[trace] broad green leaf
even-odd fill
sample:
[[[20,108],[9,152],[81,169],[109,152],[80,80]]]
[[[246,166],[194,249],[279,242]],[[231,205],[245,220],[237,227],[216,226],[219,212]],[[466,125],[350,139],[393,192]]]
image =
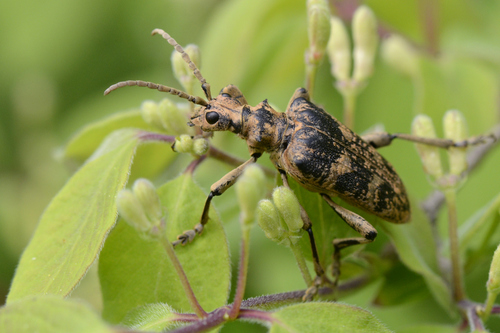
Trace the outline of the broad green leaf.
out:
[[[398,333],[419,333],[423,332],[428,333],[453,333],[457,332],[457,327],[453,326],[441,325],[424,324],[422,325],[414,326],[398,330]]]
[[[277,311],[272,314],[271,328],[269,332],[274,333],[307,333],[336,332],[340,333],[344,332],[348,333],[361,332],[391,332],[374,316],[369,312],[360,308],[338,303],[316,302],[318,303],[306,303],[289,306]]]
[[[123,322],[126,327],[136,330],[159,332],[174,328],[179,325],[176,321],[178,317],[174,310],[169,305],[162,303],[158,303],[154,304],[150,304],[139,307],[132,310],[128,313]]]
[[[30,297],[12,302],[0,309],[0,332],[33,333],[31,332],[45,333],[64,333],[68,332],[81,333],[96,333],[115,332],[112,328],[108,327],[104,321],[86,304],[76,300],[64,299],[51,295]]]
[[[164,250],[159,243],[145,239],[125,223],[120,222],[111,233],[100,256],[99,272],[102,289],[104,306],[103,315],[106,319],[114,323],[122,321],[126,314],[134,308],[151,303],[164,302],[179,312],[187,312],[191,309],[176,273]],[[196,237],[192,243],[185,246],[178,246],[175,250],[199,302],[206,311],[210,311],[225,304],[228,296],[230,279],[230,267],[227,241],[221,224],[213,209],[210,215],[210,220],[202,234]],[[202,190],[193,181],[191,175],[184,174],[158,189],[162,204],[165,208],[167,219],[167,235],[172,241],[185,230],[191,229],[199,221],[206,197]]]
[[[124,186],[127,181],[131,163],[138,143],[137,130],[120,130],[109,136],[89,161],[81,167],[53,199],[42,216],[36,231],[22,256],[8,296],[9,302],[31,295],[47,294],[68,295],[83,277],[98,255],[106,237],[116,220],[116,211],[115,196]]]
[[[99,146],[106,136],[118,129],[125,128],[130,128],[153,129],[143,121],[140,110],[133,110],[131,111],[117,113],[96,122],[87,125],[74,135],[64,148],[63,155],[65,159],[72,159],[81,162],[85,161]]]
[[[398,225],[390,223],[380,223],[379,225],[391,238],[395,246],[401,260],[409,269],[421,275],[424,279],[427,285],[434,297],[440,305],[450,313],[454,312],[454,307],[450,291],[446,283],[440,275],[437,260],[437,250],[435,245],[432,231],[430,225],[416,203],[412,201],[412,219],[409,223]]]

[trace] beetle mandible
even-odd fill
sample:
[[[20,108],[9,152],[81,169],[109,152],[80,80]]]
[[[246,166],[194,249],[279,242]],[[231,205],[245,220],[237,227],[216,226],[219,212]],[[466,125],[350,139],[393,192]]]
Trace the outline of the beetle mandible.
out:
[[[197,234],[201,233],[208,220],[208,212],[212,198],[221,194],[233,185],[248,164],[255,163],[263,153],[268,153],[273,164],[280,173],[284,185],[288,187],[288,175],[309,191],[319,193],[333,210],[350,226],[363,236],[333,240],[334,250],[334,261],[333,274],[336,282],[339,274],[340,250],[348,246],[372,242],[377,235],[376,229],[364,218],[340,206],[331,200],[331,196],[338,196],[348,203],[392,223],[406,223],[410,217],[410,206],[404,185],[392,166],[373,148],[380,145],[376,140],[365,141],[359,136],[322,109],[311,102],[307,91],[303,88],[296,89],[284,113],[275,111],[266,100],[254,107],[250,106],[240,90],[235,85],[229,85],[222,89],[217,97],[212,98],[209,85],[189,57],[175,40],[161,29],[154,29],[152,34],[160,34],[180,53],[202,85],[207,101],[200,97],[192,96],[177,89],[149,82],[139,81],[123,81],[108,87],[106,94],[120,87],[137,85],[173,94],[201,106],[192,116],[189,125],[200,127],[203,132],[224,131],[231,131],[247,142],[251,158],[211,186],[200,221],[194,228],[180,235],[174,245],[190,242]],[[301,213],[305,229],[309,234],[317,277],[321,277],[325,274],[319,262],[310,221],[305,211],[301,206]]]

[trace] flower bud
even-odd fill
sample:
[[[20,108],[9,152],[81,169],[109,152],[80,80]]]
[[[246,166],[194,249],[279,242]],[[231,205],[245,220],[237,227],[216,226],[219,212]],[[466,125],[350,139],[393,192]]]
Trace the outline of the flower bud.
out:
[[[425,172],[437,179],[441,178],[443,176],[443,172],[438,148],[434,146],[416,143],[415,145],[418,152],[422,161]],[[415,116],[415,118],[412,124],[412,134],[422,137],[432,138],[436,138],[435,130],[432,122],[431,118],[426,115],[422,115]]]
[[[401,36],[394,34],[382,42],[381,48],[382,56],[385,62],[401,73],[409,76],[413,78],[418,76],[419,67],[417,51]]]
[[[150,221],[155,225],[159,225],[160,221],[163,216],[160,199],[158,195],[155,187],[148,179],[140,178],[135,181],[132,189],[133,193],[142,206],[143,210]]]
[[[272,197],[275,205],[287,226],[290,232],[295,233],[299,232],[302,229],[303,223],[300,212],[300,205],[295,195],[292,190],[284,186],[276,187],[273,192]]]
[[[363,5],[357,9],[354,15],[352,24],[354,45],[354,70],[353,79],[358,82],[361,82],[367,79],[372,74],[374,65],[374,60],[378,42],[377,24],[375,16],[369,7]]]
[[[274,204],[268,199],[264,199],[258,203],[257,212],[257,222],[260,227],[265,233],[266,237],[276,242],[282,242],[284,238],[284,230],[281,223],[280,219],[279,214]]]
[[[259,201],[265,194],[265,177],[263,172],[259,166],[255,165],[248,165],[245,169],[235,185],[238,199],[241,210],[241,215],[243,223],[251,223],[254,221],[256,208]]]
[[[152,126],[162,129],[164,129],[163,121],[162,120],[158,111],[158,105],[156,102],[147,100],[148,101],[144,101],[141,105],[141,115],[145,122]]]
[[[345,26],[340,18],[336,17],[331,17],[331,29],[330,38],[327,47],[327,51],[329,56],[331,67],[331,73],[337,80],[342,81],[349,80],[351,73],[351,48],[349,36]]]
[[[175,135],[185,134],[191,132],[191,130],[187,123],[188,121],[184,112],[177,107],[177,105],[167,98],[165,98],[159,103],[157,108],[160,119],[163,127],[166,131]]]
[[[466,121],[462,113],[456,110],[450,110],[445,113],[443,120],[443,125],[445,138],[453,140],[455,142],[459,142],[467,139],[468,134]],[[461,175],[465,170],[466,172],[468,166],[466,158],[466,147],[455,147],[448,148],[448,153],[450,170],[450,174],[457,175]]]
[[[488,292],[495,293],[497,294],[500,293],[500,244],[495,251],[492,260],[489,272],[489,276],[486,287]]]
[[[131,190],[125,189],[118,193],[117,198],[117,204],[118,212],[127,223],[136,229],[140,231],[146,231],[151,228],[151,224],[146,215],[144,211],[143,207],[138,199]]]
[[[319,64],[323,58],[330,35],[330,12],[327,0],[308,0],[307,3],[308,23],[309,51],[308,62],[312,64]]]
[[[207,153],[209,147],[208,142],[206,139],[202,138],[199,138],[194,140],[192,149],[194,154],[198,156],[201,156]]]
[[[192,137],[186,134],[182,134],[184,135],[180,135],[180,137],[176,138],[176,139],[172,147],[174,151],[178,152],[179,153],[191,153],[193,149],[193,141]]]
[[[174,50],[171,57],[172,66],[174,75],[179,82],[180,82],[184,89],[188,94],[193,94],[193,88],[197,80],[192,71],[189,67],[188,63],[182,58],[182,54]],[[200,68],[201,57],[200,52],[198,46],[192,44],[188,44],[183,50],[188,54],[190,58],[196,66],[196,67]]]

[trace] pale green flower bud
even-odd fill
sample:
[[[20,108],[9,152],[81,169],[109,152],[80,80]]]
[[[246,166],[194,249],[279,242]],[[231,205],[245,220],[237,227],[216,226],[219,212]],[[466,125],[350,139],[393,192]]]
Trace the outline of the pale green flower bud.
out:
[[[141,105],[141,115],[145,122],[152,126],[162,129],[164,129],[163,121],[162,120],[160,115],[158,111],[158,105],[156,102],[147,100],[148,101],[144,101]]]
[[[443,171],[440,158],[439,151],[438,147],[423,144],[419,144],[415,144],[415,145],[418,152],[422,161],[425,172],[437,179],[441,178],[443,175]],[[412,134],[422,137],[431,138],[436,138],[435,130],[432,122],[431,118],[426,115],[422,115],[415,116],[415,118],[412,124]]]
[[[197,81],[196,77],[194,76],[193,72],[189,67],[188,63],[182,58],[182,54],[174,50],[171,57],[172,66],[174,75],[179,82],[180,82],[184,89],[188,94],[192,94],[194,85]],[[190,58],[198,69],[200,67],[201,59],[200,52],[198,46],[192,44],[188,44],[183,50],[188,54]]]
[[[489,272],[489,277],[486,285],[488,293],[491,293],[496,294],[500,293],[500,244],[495,251],[492,260]]]
[[[184,134],[174,140],[175,141],[173,147],[174,151],[178,152],[179,153],[191,153],[193,150],[193,139],[190,135]]]
[[[287,226],[290,232],[294,233],[298,233],[302,229],[303,223],[300,212],[300,205],[295,195],[292,190],[284,186],[276,187],[273,192],[272,196],[274,203]]]
[[[455,142],[459,142],[467,139],[468,135],[466,120],[462,113],[456,110],[450,110],[445,113],[443,120],[443,125],[445,138],[453,140]],[[466,172],[468,166],[466,158],[466,148],[449,147],[448,152],[450,169],[450,174],[457,175],[461,175],[465,170]]]
[[[168,132],[177,135],[183,134],[192,132],[187,123],[189,122],[184,112],[177,107],[177,105],[167,98],[164,98],[158,105],[158,113],[164,129]]]
[[[256,208],[259,201],[265,194],[265,177],[261,168],[256,165],[248,165],[245,169],[235,185],[236,187],[236,192],[241,210],[241,216],[243,222],[250,225],[254,220]]]
[[[324,55],[330,34],[330,12],[327,0],[307,0],[308,24],[309,48],[309,53],[307,61],[312,64],[319,64],[324,56]]]
[[[257,214],[257,220],[258,224],[265,234],[267,238],[279,243],[284,240],[284,230],[281,223],[280,219],[279,214],[274,204],[268,199],[264,199],[258,203]]]
[[[118,212],[126,222],[137,230],[142,231],[148,231],[152,226],[145,213],[143,207],[138,199],[131,190],[125,189],[118,193],[117,198],[117,204]]]
[[[370,77],[373,71],[374,64],[374,60],[378,43],[377,23],[374,15],[370,8],[363,5],[357,9],[354,15],[352,24],[354,45],[354,70],[353,79],[358,82],[361,82]]]
[[[199,139],[195,139],[193,143],[193,153],[198,156],[202,156],[202,155],[206,154],[209,148],[209,145],[207,140],[203,138],[197,138]]]
[[[349,36],[345,26],[340,18],[336,17],[331,17],[331,29],[330,38],[327,47],[327,51],[329,56],[331,67],[331,73],[337,80],[342,81],[349,80],[351,73],[351,46]]]
[[[160,221],[163,216],[160,199],[158,195],[155,187],[149,180],[142,178],[135,180],[132,189],[133,193],[136,197],[142,206],[145,213],[148,219],[155,225],[159,225]]]
[[[382,56],[385,62],[401,73],[409,76],[413,78],[418,76],[419,66],[418,56],[416,50],[401,36],[394,34],[382,42],[381,48]]]

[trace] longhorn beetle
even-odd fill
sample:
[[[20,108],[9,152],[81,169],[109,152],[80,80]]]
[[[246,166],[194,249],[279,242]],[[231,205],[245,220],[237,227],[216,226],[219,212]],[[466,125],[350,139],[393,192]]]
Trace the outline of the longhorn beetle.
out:
[[[392,223],[404,223],[410,220],[410,206],[404,185],[392,166],[374,149],[389,144],[396,137],[447,147],[455,144],[447,140],[438,144],[425,139],[414,139],[404,135],[372,135],[363,139],[322,109],[311,102],[307,91],[303,88],[298,88],[290,100],[285,113],[275,111],[266,100],[254,107],[250,106],[240,90],[234,85],[225,86],[216,97],[212,98],[209,85],[181,46],[168,33],[156,28],[151,34],[160,34],[180,53],[200,82],[207,100],[167,86],[143,81],[123,81],[110,86],[104,94],[125,86],[142,86],[176,95],[200,106],[192,116],[188,125],[200,127],[203,132],[231,131],[247,142],[251,158],[233,170],[211,186],[199,223],[194,228],[180,235],[174,245],[188,243],[201,232],[208,221],[209,206],[213,197],[220,195],[233,185],[246,166],[257,161],[264,152],[268,153],[272,162],[280,174],[284,185],[288,187],[288,175],[309,191],[317,192],[342,219],[362,236],[333,240],[334,252],[333,273],[336,285],[340,271],[340,250],[348,246],[372,242],[377,235],[376,229],[362,217],[333,202],[331,196],[338,196],[348,203]],[[319,262],[309,217],[304,209],[300,207],[305,229],[309,234],[317,278],[314,284],[319,285],[325,278],[323,270]]]

